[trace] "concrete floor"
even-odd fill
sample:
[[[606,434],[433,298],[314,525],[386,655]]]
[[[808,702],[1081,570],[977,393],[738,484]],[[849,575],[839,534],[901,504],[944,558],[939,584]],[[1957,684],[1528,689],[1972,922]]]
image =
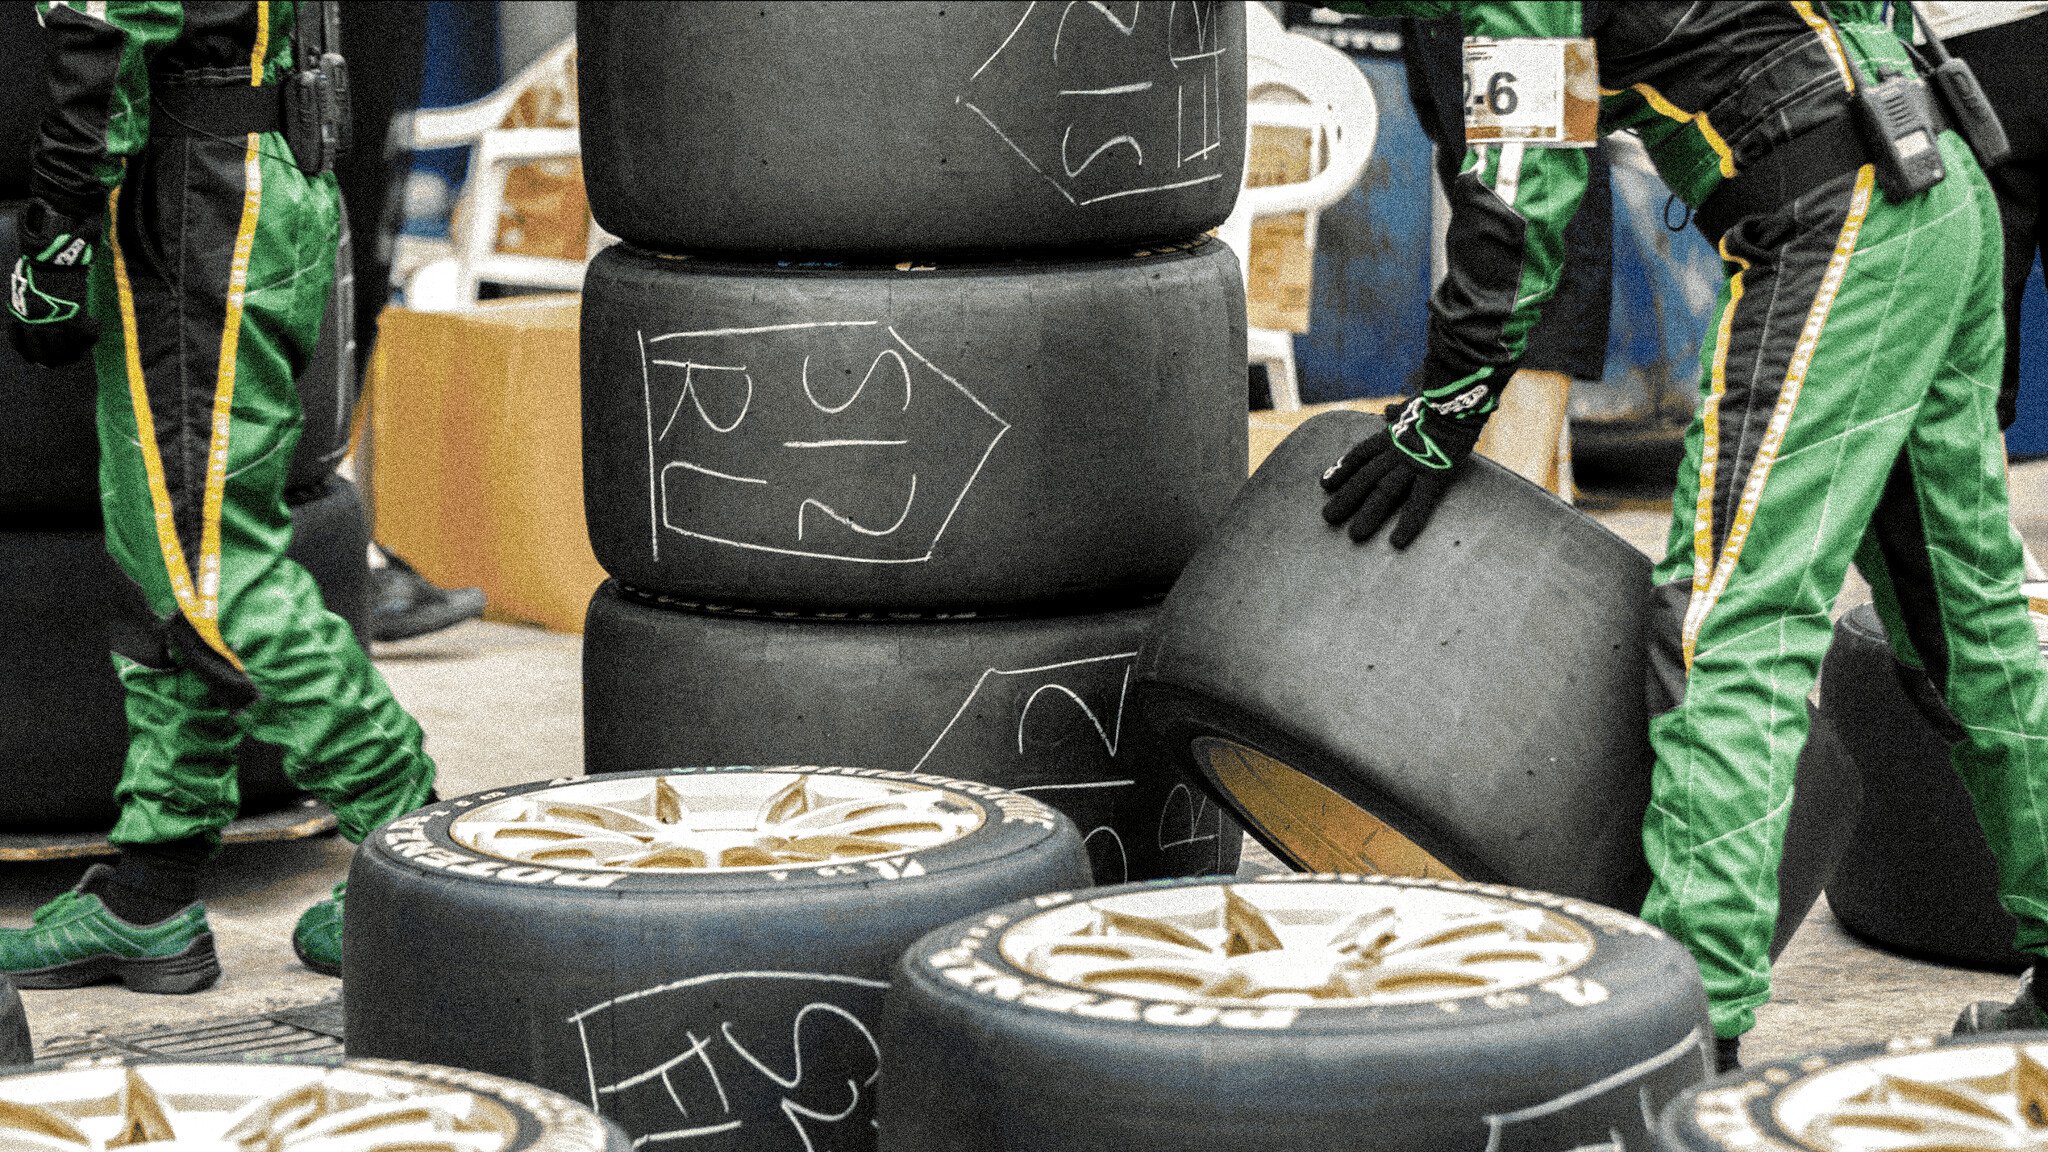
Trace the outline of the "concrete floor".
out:
[[[509,783],[580,773],[582,760],[580,638],[504,624],[473,623],[421,640],[379,647],[374,656],[400,699],[422,721],[441,769],[441,792],[450,797]],[[291,955],[290,932],[298,914],[345,874],[349,848],[337,837],[305,842],[229,849],[210,871],[203,888],[226,974],[215,990],[187,997],[142,996],[111,987],[24,994],[40,1048],[96,1034],[115,1034],[257,1013],[335,996],[340,982],[303,969]],[[1914,962],[1864,947],[1838,927],[1822,902],[1777,965],[1776,1000],[1761,1011],[1744,1057],[1755,1060],[1902,1035],[1946,1032],[1961,1004],[1977,998],[2010,998],[2012,978]],[[22,923],[34,908],[75,881],[78,863],[0,868],[0,923]],[[2048,462],[2015,468],[2014,489],[2020,527],[2038,554],[2048,555]],[[1647,552],[1661,548],[1669,514],[1637,502],[1594,496],[1598,518]],[[1868,600],[1868,590],[1852,575],[1839,610]],[[1255,849],[1247,854],[1248,869],[1279,866]]]

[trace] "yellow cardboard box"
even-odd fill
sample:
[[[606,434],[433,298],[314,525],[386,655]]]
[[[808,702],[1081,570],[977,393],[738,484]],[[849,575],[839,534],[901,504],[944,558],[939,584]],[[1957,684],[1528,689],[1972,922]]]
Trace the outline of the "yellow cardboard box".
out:
[[[580,297],[555,295],[492,301],[458,312],[422,312],[393,307],[383,312],[369,376],[370,468],[376,538],[438,584],[479,586],[486,592],[490,617],[580,633],[590,595],[605,577],[590,548],[583,508],[578,343]]]

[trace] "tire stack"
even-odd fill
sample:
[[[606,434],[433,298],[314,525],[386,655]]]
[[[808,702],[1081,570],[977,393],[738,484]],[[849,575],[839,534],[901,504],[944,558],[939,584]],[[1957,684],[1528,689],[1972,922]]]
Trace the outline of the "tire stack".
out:
[[[98,493],[98,453],[94,409],[97,387],[90,358],[54,371],[23,362],[0,340],[0,692],[13,703],[0,718],[0,762],[13,779],[34,784],[0,788],[0,834],[94,831],[111,827],[118,813],[112,799],[129,740],[122,696],[109,655],[111,621],[118,606],[137,593],[105,552]],[[330,607],[368,641],[367,521],[357,489],[333,474],[345,450],[356,396],[349,244],[344,218],[335,289],[313,358],[298,382],[306,423],[292,466],[287,496],[296,525],[290,555],[314,575]],[[278,808],[298,795],[283,776],[281,750],[249,740],[240,754],[243,813]],[[0,267],[11,268],[17,255],[14,227],[21,202],[0,199]]]
[[[983,781],[1035,794],[1076,820],[1100,882],[1233,871],[1240,831],[1173,766],[1125,709],[1135,656],[1162,597],[1244,477],[1244,299],[1235,258],[1205,234],[1230,212],[1244,159],[1244,30],[1240,5],[1205,2],[1099,6],[980,3],[579,5],[582,153],[594,217],[625,242],[598,255],[586,279],[581,343],[587,521],[596,555],[612,578],[590,604],[585,641],[586,768],[594,774],[722,764],[852,764]]]

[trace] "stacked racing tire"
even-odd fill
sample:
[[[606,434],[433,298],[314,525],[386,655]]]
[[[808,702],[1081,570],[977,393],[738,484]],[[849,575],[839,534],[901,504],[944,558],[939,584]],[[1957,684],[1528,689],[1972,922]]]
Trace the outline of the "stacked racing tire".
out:
[[[14,704],[0,716],[0,762],[18,785],[0,790],[0,835],[87,832],[110,829],[118,813],[113,798],[128,744],[128,728],[110,649],[116,621],[143,611],[139,593],[105,553],[98,493],[98,444],[94,410],[97,387],[90,357],[54,371],[25,362],[0,341],[0,691]],[[285,495],[295,523],[289,555],[314,577],[329,609],[347,619],[361,641],[368,642],[367,518],[359,492],[334,472],[346,450],[357,391],[349,240],[344,219],[334,290],[314,353],[298,381],[304,420]],[[240,752],[242,813],[253,814],[283,806],[299,795],[283,776],[281,749],[246,740]],[[0,266],[11,268],[17,254],[14,231],[19,201],[0,201]]]
[[[589,607],[585,645],[587,770],[601,774],[723,764],[847,764],[984,781],[1039,796],[1077,821],[1101,883],[1233,871],[1241,832],[1169,761],[1127,708],[1131,669],[1156,605],[1242,481],[1246,460],[1243,293],[1235,257],[1205,233],[1229,214],[1244,158],[1244,23],[1238,5],[1207,1],[1108,7],[992,4],[585,4],[578,9],[583,157],[595,219],[624,240],[590,265],[581,339],[586,512],[595,553],[611,577]]]
[[[2040,1097],[2048,1050],[2039,1032],[2010,1033],[1937,1039],[1914,1038],[1769,1062],[1734,1072],[1684,1094],[1663,1113],[1659,1147],[1663,1152],[1746,1152],[1757,1149],[1823,1152],[1854,1149],[2032,1149],[2048,1143],[2048,1118]]]
[[[448,1068],[388,1061],[349,1061],[337,1063],[175,1062],[135,1060],[0,1075],[0,1147],[25,1152],[92,1152],[105,1148],[198,1149],[461,1150],[465,1152],[627,1152],[633,1146],[623,1133],[568,1097],[501,1078]]]
[[[1248,883],[1196,880],[1047,895],[964,919],[926,937],[906,953],[890,991],[882,1044],[891,1056],[881,1102],[882,1152],[1012,1148],[1051,1152],[1369,1148],[1377,1150],[1649,1148],[1655,1111],[1712,1069],[1704,989],[1686,949],[1643,922],[1603,907],[1510,888],[1428,880],[1283,874]]]
[[[935,927],[986,908],[1089,882],[1087,860],[1074,824],[1034,798],[981,783],[870,768],[790,767],[609,775],[526,785],[436,804],[378,829],[359,849],[350,873],[344,964],[346,1031],[349,1054],[453,1065],[520,1080],[577,1097],[640,1140],[689,1139],[708,1149],[854,1149],[872,1147],[883,989],[902,950]]]

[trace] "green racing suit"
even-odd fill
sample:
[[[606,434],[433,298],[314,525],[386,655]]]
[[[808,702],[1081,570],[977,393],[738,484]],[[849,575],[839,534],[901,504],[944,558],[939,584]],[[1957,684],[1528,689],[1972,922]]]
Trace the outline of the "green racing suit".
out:
[[[126,846],[214,836],[238,811],[234,750],[248,736],[283,746],[287,776],[330,806],[350,840],[427,801],[434,773],[417,723],[400,707],[343,620],[326,609],[310,574],[284,554],[293,529],[284,486],[302,420],[293,379],[310,357],[330,291],[339,209],[333,175],[302,173],[280,131],[171,132],[161,100],[174,88],[275,87],[291,77],[293,0],[113,3],[40,3],[53,105],[39,129],[30,193],[100,237],[87,297],[102,334],[94,349],[106,547],[139,591],[113,658],[125,690],[131,742],[117,794],[122,812],[111,839]]]
[[[1741,1036],[1770,994],[1768,949],[1777,910],[1777,871],[1797,758],[1808,732],[1806,702],[1830,636],[1830,614],[1852,560],[1869,581],[1908,681],[1952,741],[1953,758],[2000,864],[2001,902],[2019,919],[2019,948],[2048,956],[2048,719],[2041,658],[2021,588],[2021,544],[2009,521],[1996,406],[2003,362],[2000,228],[1988,185],[1968,148],[1952,131],[1939,138],[1947,179],[1897,204],[1878,192],[1868,163],[1767,212],[1738,219],[1718,241],[1727,277],[1702,355],[1701,404],[1688,436],[1665,557],[1655,566],[1649,691],[1656,762],[1643,838],[1654,878],[1642,915],[1690,946],[1704,977],[1718,1036]],[[1385,3],[1342,6],[1381,15],[1462,15],[1468,37],[1592,37],[1599,57],[1600,131],[1633,130],[1676,196],[1694,208],[1780,143],[1846,113],[1851,91],[1883,66],[1913,68],[1880,3],[1833,2],[1824,15],[1807,2],[1735,0],[1706,4],[1635,0],[1627,3]],[[1587,162],[1580,150],[1490,143],[1469,148],[1452,199],[1446,279],[1434,296],[1422,395],[1452,397],[1439,414],[1483,421],[1519,359],[1528,333],[1560,275],[1563,233],[1583,191]]]

